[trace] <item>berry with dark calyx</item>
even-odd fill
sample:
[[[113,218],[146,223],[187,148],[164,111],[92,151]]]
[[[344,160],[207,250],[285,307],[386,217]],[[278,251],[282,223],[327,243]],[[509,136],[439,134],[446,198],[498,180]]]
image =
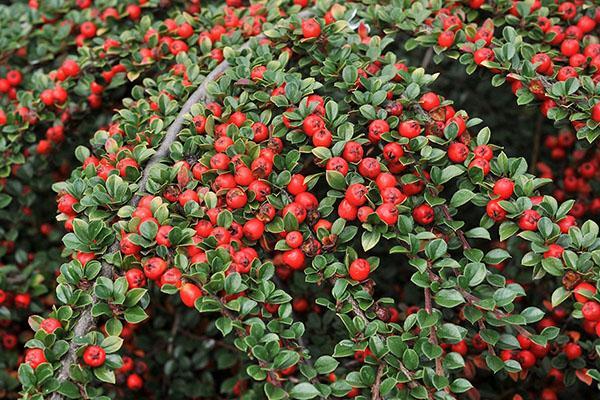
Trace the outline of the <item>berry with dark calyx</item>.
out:
[[[373,143],[378,143],[381,139],[381,135],[390,131],[389,125],[386,120],[378,119],[379,120],[374,120],[370,122],[368,130],[368,136],[369,140]]]
[[[418,224],[423,225],[429,225],[434,221],[435,217],[435,213],[433,209],[430,205],[424,203],[418,206],[413,210],[412,214],[414,219]]]
[[[398,130],[400,135],[407,138],[411,139],[416,137],[420,135],[422,128],[417,121],[413,120],[408,120],[400,123]]]
[[[452,162],[457,163],[463,163],[467,159],[469,154],[469,150],[467,146],[462,143],[454,142],[448,147],[448,157]]]
[[[533,231],[537,230],[537,223],[541,217],[541,216],[537,211],[529,209],[530,210],[525,210],[521,216],[518,221],[519,228],[525,231]]]
[[[376,212],[379,217],[385,224],[389,225],[393,225],[397,223],[399,213],[397,207],[393,204],[389,203],[385,203],[379,206],[378,205]],[[371,208],[365,209],[362,207],[358,210],[358,214],[359,220],[361,217],[361,211],[362,209],[362,214],[367,216],[374,211]]]
[[[101,347],[97,345],[91,345],[86,347],[83,353],[83,359],[85,364],[93,368],[97,368],[101,366],[105,363],[106,358],[106,354],[105,350]]]
[[[147,278],[151,280],[158,280],[167,269],[168,265],[166,261],[158,257],[152,257],[145,262],[143,267],[144,273]]]
[[[505,220],[507,214],[500,204],[500,199],[493,199],[488,202],[486,206],[486,213],[490,218],[496,222],[500,222]]]
[[[352,205],[356,207],[360,207],[366,203],[367,199],[366,195],[367,195],[368,191],[367,187],[359,183],[355,183],[350,185],[347,189],[345,196],[346,201]]]

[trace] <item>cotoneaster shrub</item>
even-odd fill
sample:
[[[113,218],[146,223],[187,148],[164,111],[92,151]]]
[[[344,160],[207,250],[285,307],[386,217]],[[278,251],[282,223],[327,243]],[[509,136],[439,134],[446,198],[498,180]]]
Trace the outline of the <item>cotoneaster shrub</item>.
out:
[[[595,344],[597,319],[598,225],[575,219],[597,213],[598,146],[591,145],[598,133],[593,109],[598,102],[595,24],[598,13],[592,4],[535,4],[530,16],[523,4],[495,3],[490,7],[471,2],[468,8],[454,3],[395,2],[375,5],[321,2],[299,18],[299,7],[277,2],[248,8],[234,1],[223,8],[192,6],[188,15],[171,8],[176,26],[166,20],[162,10],[130,24],[132,43],[146,42],[150,25],[160,32],[144,46],[170,50],[138,70],[135,44],[120,56],[127,68],[114,74],[137,83],[107,128],[95,133],[90,148],[78,147],[75,153],[82,165],[67,182],[53,185],[59,196],[59,219],[70,232],[62,239],[71,262],[61,265],[56,297],[62,307],[29,320],[36,337],[29,341],[19,373],[24,397],[83,397],[147,395],[161,391],[177,397],[287,398],[369,397],[373,398],[536,397],[593,393],[598,377]],[[508,73],[520,105],[543,99],[542,111],[562,130],[556,142],[546,138],[551,160],[562,160],[575,145],[576,170],[538,163],[543,178],[564,175],[551,197],[542,197],[551,181],[530,175],[524,159],[508,157],[489,142],[491,132],[428,88],[436,78],[397,59],[404,49],[432,45],[434,52],[460,58],[471,73],[477,63],[468,57],[480,47],[495,51],[482,65],[498,75],[491,82],[500,85]],[[547,45],[531,26],[548,15],[554,28],[574,22],[586,36],[570,31],[586,59],[563,80],[565,58]],[[553,56],[549,69],[538,70],[533,53]],[[83,141],[90,128],[83,126],[65,153]],[[258,35],[265,20],[264,36],[239,49],[246,36]],[[477,28],[487,43],[465,44]],[[57,264],[36,261],[27,270],[37,272]],[[162,357],[151,344],[166,342],[167,365]],[[252,29],[238,18],[257,15],[258,22]],[[227,31],[214,48],[204,38]],[[498,32],[491,29],[490,10],[498,27],[515,26]],[[22,281],[6,279],[3,283],[22,290]],[[17,273],[46,288],[35,275]],[[18,232],[21,237],[36,238],[35,230]],[[116,102],[127,92],[116,90],[110,99]],[[57,245],[39,244],[56,254]],[[191,108],[182,105],[193,91]],[[547,154],[534,149],[536,162]],[[172,301],[159,293],[178,294]],[[91,47],[79,36],[84,52]],[[99,15],[91,8],[83,18]],[[48,218],[42,206],[34,211]],[[81,22],[81,34],[91,27]],[[115,32],[127,27],[115,22]],[[35,164],[35,155],[22,168]]]

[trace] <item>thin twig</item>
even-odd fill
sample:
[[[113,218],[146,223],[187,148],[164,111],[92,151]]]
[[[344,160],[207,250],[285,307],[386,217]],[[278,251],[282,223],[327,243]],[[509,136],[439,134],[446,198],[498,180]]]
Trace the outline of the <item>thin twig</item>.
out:
[[[381,381],[385,367],[385,365],[383,362],[379,364],[376,375],[375,382],[371,390],[372,394],[371,400],[381,400],[380,389]]]

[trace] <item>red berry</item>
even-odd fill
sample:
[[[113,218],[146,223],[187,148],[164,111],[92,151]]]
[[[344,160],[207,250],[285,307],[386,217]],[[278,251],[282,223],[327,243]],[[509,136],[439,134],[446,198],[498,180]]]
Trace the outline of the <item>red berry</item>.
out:
[[[453,142],[448,148],[448,157],[452,162],[457,163],[463,163],[467,158],[469,154],[469,150],[467,146],[463,144],[458,142]]]
[[[517,339],[520,345],[521,349],[526,350],[530,348],[532,343],[531,339],[521,334],[517,334]]]
[[[541,217],[541,216],[537,211],[529,209],[531,210],[525,210],[519,219],[518,224],[521,230],[526,230],[533,231],[537,230],[537,223]]]
[[[129,290],[130,289],[144,287],[146,284],[146,279],[143,271],[137,268],[133,268],[126,271],[125,276],[128,283]]]
[[[186,283],[181,286],[179,294],[182,301],[187,307],[194,307],[196,300],[202,296],[202,292],[200,288],[194,284],[190,283]]]
[[[355,183],[350,185],[346,190],[345,199],[352,205],[356,207],[360,207],[366,203],[367,199],[366,195],[367,195],[368,191],[367,187],[359,183]]]
[[[399,213],[397,207],[392,203],[384,203],[377,208],[376,212],[379,217],[385,224],[389,225],[393,225],[397,222]],[[365,209],[362,206],[358,211],[358,216],[361,220],[361,210],[364,217],[364,219],[374,211],[369,208]]]
[[[363,158],[364,152],[362,145],[354,141],[350,141],[345,144],[344,149],[342,156],[345,161],[355,163],[359,162]]]
[[[199,199],[198,195],[195,191],[191,189],[187,189],[187,190],[181,193],[178,197],[179,204],[183,207],[188,201],[192,201],[198,203]]]
[[[596,122],[600,122],[600,102],[598,102],[592,107],[591,114],[592,120]]]
[[[52,333],[58,329],[62,327],[60,321],[54,318],[46,318],[41,322],[40,327],[43,330],[48,333]]]
[[[560,226],[561,233],[568,233],[570,227],[575,226],[577,225],[575,217],[568,215],[556,223]]]
[[[370,265],[368,261],[364,259],[358,258],[352,262],[349,268],[349,274],[352,279],[358,281],[362,281],[368,278],[370,271]]]
[[[137,391],[140,390],[143,386],[143,379],[137,374],[133,373],[127,377],[127,388],[133,391]]]
[[[465,340],[462,340],[457,343],[451,345],[451,351],[459,354],[465,357],[468,353],[468,346]]]
[[[25,362],[30,365],[34,370],[41,364],[47,361],[43,350],[39,348],[31,348],[26,350],[25,357]]]
[[[497,222],[503,221],[506,217],[506,211],[501,207],[500,203],[500,199],[493,199],[495,200],[490,200],[486,206],[486,213],[488,217]]]
[[[375,179],[381,172],[381,167],[379,162],[377,159],[370,157],[364,157],[360,162],[358,168],[358,172],[364,177],[371,179]]]
[[[513,193],[514,188],[514,184],[511,179],[506,178],[502,178],[495,182],[493,189],[493,193],[501,199],[505,200],[511,197]]]
[[[436,108],[440,105],[440,100],[438,95],[432,92],[428,92],[424,94],[420,98],[419,102],[422,108],[426,111],[430,111]]]
[[[538,53],[533,56],[531,60],[532,64],[536,64],[536,72],[541,74],[548,75],[552,74],[553,70],[553,64],[551,58],[547,54],[543,53]]]
[[[399,128],[399,134],[404,137],[411,139],[416,137],[420,135],[421,131],[421,127],[417,121],[413,120],[408,120],[400,123]]]
[[[484,47],[475,51],[473,55],[474,57],[474,61],[477,65],[481,65],[482,64],[486,61],[492,61],[495,59],[495,55],[492,49]]]
[[[283,262],[288,266],[294,270],[298,270],[304,267],[305,260],[305,256],[301,249],[293,249],[288,251],[284,252],[283,257]]]
[[[168,265],[166,261],[158,257],[152,257],[145,262],[143,267],[145,276],[149,279],[154,280],[158,280],[167,269]]]
[[[189,38],[193,33],[193,28],[190,24],[186,23],[183,23],[178,27],[177,32],[179,36],[185,39]]]
[[[80,28],[80,32],[83,36],[84,38],[88,38],[88,39],[93,37],[96,35],[96,31],[97,29],[94,23],[90,21],[86,21],[81,24]]]
[[[302,21],[302,33],[304,38],[306,39],[319,37],[321,33],[321,28],[317,20],[313,18]]]
[[[544,258],[549,258],[551,257],[558,258],[562,257],[564,250],[560,245],[555,244],[551,244],[548,246],[548,250],[544,253]]]
[[[256,218],[254,218],[247,221],[243,226],[243,234],[248,240],[255,241],[261,238],[264,233],[264,229],[265,227],[263,222]]]
[[[429,225],[434,221],[435,217],[435,213],[432,207],[425,203],[423,203],[415,208],[412,213],[414,219],[418,224],[423,225]]]
[[[594,301],[588,301],[583,304],[581,311],[583,316],[586,320],[593,321],[600,321],[600,304]]]
[[[348,173],[349,169],[348,162],[347,164],[346,160],[340,157],[333,157],[328,160],[328,161],[326,165],[326,170],[331,171],[335,171],[339,172],[344,176]]]
[[[293,231],[286,234],[285,241],[288,246],[292,248],[297,248],[301,246],[304,240],[303,237],[302,233],[298,231]]]
[[[522,368],[526,369],[530,368],[534,366],[536,362],[536,358],[535,356],[531,351],[527,350],[521,350],[517,355],[516,357],[517,361],[521,364]]]
[[[569,343],[568,343],[564,346],[563,351],[566,356],[568,360],[574,360],[578,358],[582,355],[582,350],[581,348],[578,344],[571,342]]]
[[[448,48],[449,47],[453,45],[454,41],[455,34],[454,32],[450,30],[446,30],[446,31],[441,32],[438,38],[437,42],[440,47]]]
[[[338,210],[337,210],[339,217],[349,221],[352,221],[356,219],[358,210],[356,206],[354,206],[347,201],[349,200],[343,199],[338,206]]]
[[[370,122],[368,130],[368,136],[369,140],[373,143],[378,143],[381,139],[382,134],[389,132],[390,130],[389,124],[385,120],[381,119],[377,119]]]
[[[96,345],[90,345],[84,350],[83,357],[84,363],[93,368],[99,367],[103,365],[106,359],[106,354],[105,350],[101,347]]]

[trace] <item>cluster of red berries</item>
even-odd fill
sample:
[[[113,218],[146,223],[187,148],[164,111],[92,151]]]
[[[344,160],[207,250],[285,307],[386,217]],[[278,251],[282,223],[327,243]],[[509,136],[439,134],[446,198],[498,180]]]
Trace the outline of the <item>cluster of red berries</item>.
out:
[[[545,147],[549,150],[552,161],[548,163],[539,162],[536,166],[542,178],[552,179],[556,186],[552,193],[557,200],[562,202],[573,197],[576,201],[570,212],[575,218],[581,218],[587,213],[595,215],[600,214],[600,198],[594,191],[594,184],[599,180],[600,162],[600,152],[597,148],[591,147],[587,149],[583,148],[575,148],[575,137],[569,130],[563,130],[557,135],[547,135],[544,141]],[[570,162],[563,165],[564,160]]]
[[[530,82],[528,86],[529,91],[541,102],[540,110],[546,117],[549,110],[557,106],[554,100],[548,98],[542,80],[551,77],[559,81],[565,81],[570,78],[578,79],[583,74],[589,73],[596,83],[600,78],[600,45],[597,37],[594,33],[600,20],[600,12],[596,7],[591,14],[583,7],[583,2],[575,2],[563,1],[551,15],[545,16],[539,15],[535,21],[530,21],[532,28],[540,29],[545,36],[544,41],[555,49],[535,54],[530,61],[535,67],[535,71],[544,77]],[[459,42],[457,46],[460,50],[472,53],[474,64],[488,68],[492,73],[500,74],[500,69],[487,65],[497,60],[492,41],[494,37],[494,21],[487,19],[471,34],[465,30],[468,45]],[[435,18],[425,21],[431,25],[438,23],[442,29],[437,38],[437,45],[446,50],[454,45],[457,32],[464,29],[464,13],[458,2],[453,5],[440,9]],[[600,102],[595,102],[591,109],[592,121],[600,122]],[[508,78],[515,94],[524,87],[523,82],[510,76]],[[539,0],[530,5],[529,13],[533,13],[543,7]],[[515,17],[521,17],[516,5],[518,1],[513,1],[513,5],[508,11]],[[469,6],[474,9],[479,9],[484,1],[470,1]],[[574,121],[573,126],[577,129],[585,125],[583,121]],[[484,43],[483,47],[474,44],[481,41]]]

